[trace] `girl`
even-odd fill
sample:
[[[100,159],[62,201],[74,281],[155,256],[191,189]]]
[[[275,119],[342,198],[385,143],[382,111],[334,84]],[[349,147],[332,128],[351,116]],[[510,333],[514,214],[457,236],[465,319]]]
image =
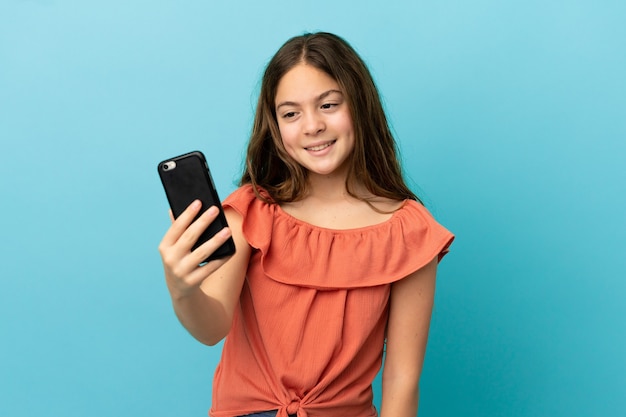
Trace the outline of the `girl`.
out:
[[[265,70],[240,188],[225,200],[224,206],[229,225],[210,241],[191,252],[192,244],[217,215],[214,207],[192,222],[200,207],[196,201],[170,227],[159,246],[167,283],[177,316],[188,331],[201,342],[212,346],[226,337],[213,388],[212,417],[258,416],[339,417],[376,417],[371,385],[381,365],[386,340],[386,355],[382,378],[381,417],[416,416],[418,405],[418,385],[424,357],[435,288],[436,269],[454,237],[432,218],[403,180],[395,148],[376,87],[363,61],[345,40],[326,32],[293,37],[280,48]],[[232,234],[238,251],[231,258],[197,266]]]

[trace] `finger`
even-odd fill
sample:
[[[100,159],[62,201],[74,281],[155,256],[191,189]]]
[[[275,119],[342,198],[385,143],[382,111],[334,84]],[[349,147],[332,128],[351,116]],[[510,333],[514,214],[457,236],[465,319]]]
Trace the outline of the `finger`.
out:
[[[189,221],[180,216],[174,223],[159,246],[159,250],[165,267],[170,269],[176,277],[184,277],[194,271],[203,260],[197,260],[197,255],[192,255],[192,248],[196,243],[200,236],[217,216],[220,213],[216,206],[212,206],[195,221],[180,233],[176,231],[176,227],[181,224],[186,225]],[[219,246],[211,249],[207,257]],[[218,238],[212,241],[215,242],[220,239],[219,235]]]
[[[219,231],[219,232],[206,242],[201,245],[193,251],[190,255],[189,260],[197,266],[210,256],[224,244],[232,235],[231,230],[227,227],[225,227]]]
[[[229,256],[224,258],[216,259],[197,267],[189,274],[187,278],[187,282],[189,285],[198,286],[212,274],[223,265],[231,258]]]
[[[232,256],[227,256],[227,257],[211,260],[210,262],[199,265],[188,276],[188,282],[199,285],[207,278],[223,265],[229,261]],[[194,255],[194,262],[202,262],[211,254],[206,255],[207,251],[202,254],[198,253]],[[230,233],[227,234],[225,230],[223,236],[230,236]],[[199,247],[200,252],[204,251],[205,248]],[[219,247],[222,244],[218,242],[215,246]],[[209,253],[213,253],[213,249],[209,249]],[[202,255],[200,256],[195,256],[196,255]]]
[[[200,265],[220,247],[227,239],[231,237],[231,232],[229,228],[224,228],[211,238],[193,251],[179,256],[179,260],[173,272],[177,276],[184,277],[185,284],[191,286],[198,285],[209,275],[205,275],[211,273],[224,263],[229,257],[213,260],[203,265]]]
[[[202,234],[216,218],[219,212],[216,206],[212,206],[207,210],[185,230],[180,236],[176,244],[182,251],[189,252],[196,243]]]
[[[202,203],[198,200],[195,200],[185,209],[178,218],[173,221],[171,226],[165,234],[162,240],[162,244],[169,246],[173,245],[180,237],[189,226],[201,208]],[[173,215],[170,217],[173,219]]]

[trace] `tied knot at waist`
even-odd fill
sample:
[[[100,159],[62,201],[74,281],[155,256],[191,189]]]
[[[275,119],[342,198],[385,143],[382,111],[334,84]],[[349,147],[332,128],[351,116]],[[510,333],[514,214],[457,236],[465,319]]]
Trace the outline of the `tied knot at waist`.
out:
[[[281,407],[276,417],[307,417],[308,415],[305,410],[301,406],[300,399],[293,399],[288,405]]]
[[[300,409],[300,400],[298,399],[294,399],[296,400],[292,400],[290,404],[286,407],[286,410],[287,414],[292,415],[298,413],[298,412]]]

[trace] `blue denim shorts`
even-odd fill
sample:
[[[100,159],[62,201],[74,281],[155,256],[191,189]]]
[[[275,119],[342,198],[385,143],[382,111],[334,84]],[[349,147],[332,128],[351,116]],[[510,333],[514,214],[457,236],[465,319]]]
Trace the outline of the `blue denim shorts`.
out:
[[[274,417],[277,415],[277,411],[275,409],[274,411],[260,412],[258,413],[250,414],[243,416],[239,416],[242,417]]]

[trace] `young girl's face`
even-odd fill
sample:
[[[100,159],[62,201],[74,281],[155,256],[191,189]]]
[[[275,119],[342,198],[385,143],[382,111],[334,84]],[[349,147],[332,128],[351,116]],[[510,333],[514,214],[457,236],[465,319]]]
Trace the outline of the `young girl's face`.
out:
[[[311,173],[323,175],[336,174],[346,175],[347,169],[347,161],[354,148],[355,143],[353,125],[347,100],[336,81],[326,73],[310,65],[302,63],[294,67],[283,76],[278,85],[275,101],[276,116],[284,147],[289,155]]]

